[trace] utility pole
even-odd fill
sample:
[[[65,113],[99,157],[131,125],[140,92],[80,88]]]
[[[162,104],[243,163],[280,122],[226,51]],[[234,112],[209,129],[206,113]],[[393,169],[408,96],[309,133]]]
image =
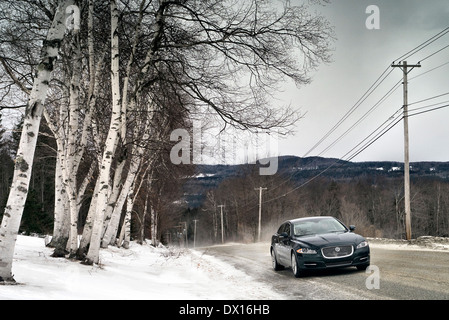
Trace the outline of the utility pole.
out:
[[[224,235],[223,220],[223,207],[226,207],[223,205],[218,205],[219,208],[220,206],[221,212],[221,231],[222,241],[222,245],[224,242]]]
[[[195,249],[196,245],[196,231],[197,221],[199,220],[194,220],[194,246],[193,246]]]
[[[410,193],[410,182],[409,149],[409,141],[408,118],[408,74],[413,68],[422,66],[420,64],[414,65],[408,65],[406,61],[403,61],[402,64],[392,64],[392,67],[398,67],[402,69],[403,73],[403,109],[404,131],[404,190],[405,212],[405,223],[406,239],[411,241],[411,216]],[[412,68],[409,72],[408,68]]]
[[[185,247],[188,248],[188,235],[187,226],[187,222],[180,222],[184,224],[185,230]]]
[[[260,188],[255,188],[255,190],[259,190],[259,209],[258,226],[258,242],[262,241],[261,240],[261,222],[262,204],[262,192],[265,190],[267,190],[267,188],[259,187]]]

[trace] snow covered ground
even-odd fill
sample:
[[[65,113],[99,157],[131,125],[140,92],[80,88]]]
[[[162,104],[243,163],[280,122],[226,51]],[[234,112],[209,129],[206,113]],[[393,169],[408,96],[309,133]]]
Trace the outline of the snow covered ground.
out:
[[[130,299],[135,300],[143,299],[148,300],[283,300],[288,298],[274,292],[267,286],[222,261],[211,256],[202,254],[198,251],[164,247],[156,248],[149,245],[139,245],[133,242],[128,250],[111,247],[101,250],[100,264],[95,266],[86,266],[74,261],[63,258],[51,258],[52,249],[45,247],[44,238],[19,236],[17,242],[13,271],[15,279],[19,284],[11,286],[0,286],[0,300],[13,300],[17,299],[40,300],[94,299],[109,300],[117,299],[122,300]],[[412,241],[384,239],[369,239],[371,247],[385,247],[392,249],[429,250],[449,250],[449,238],[421,237]]]
[[[397,249],[420,250],[426,250],[449,251],[449,237],[420,236],[415,239],[408,240],[404,240],[381,238],[367,238],[368,241],[371,247],[383,247],[387,248],[391,250]]]
[[[111,247],[101,250],[100,264],[96,266],[88,266],[63,258],[51,258],[52,249],[45,247],[44,238],[19,236],[17,242],[13,270],[14,278],[20,284],[11,286],[0,286],[0,300],[14,299],[39,300],[94,299],[109,300],[113,299],[177,300],[254,300],[265,299],[280,300],[286,298],[271,291],[269,287],[253,281],[251,277],[229,265],[211,256],[201,255],[198,251],[175,248],[155,248],[149,245],[139,245],[133,242],[128,250]]]

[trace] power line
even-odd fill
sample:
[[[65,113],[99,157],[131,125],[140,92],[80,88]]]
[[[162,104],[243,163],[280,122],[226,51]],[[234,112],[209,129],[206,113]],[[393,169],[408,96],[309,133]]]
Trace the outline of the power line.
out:
[[[371,109],[367,112],[352,126],[345,132],[341,135],[330,145],[317,156],[319,156],[330,149],[332,147],[339,141],[347,134],[359,124],[373,111],[381,104],[400,86],[402,79],[401,79],[379,100],[375,103]],[[273,188],[271,188],[271,190],[276,189],[288,182],[297,174],[300,172],[296,171],[287,178],[282,182]]]
[[[360,142],[353,148],[344,155],[341,158],[330,165],[316,175],[300,185],[278,197],[267,200],[262,203],[265,203],[276,200],[287,195],[292,192],[297,190],[303,187],[317,178],[341,162],[339,166],[343,165],[347,162],[350,161],[377,141],[397,125],[404,119],[403,115],[399,113],[402,109],[402,107],[391,116]],[[408,114],[408,118],[409,117],[429,112],[438,110],[449,107],[449,104],[444,105],[430,109],[412,114]],[[375,135],[374,134],[387,124],[387,123],[391,123]],[[367,140],[374,135],[366,144],[362,144]],[[354,153],[350,153],[356,149],[357,149]]]
[[[402,121],[403,117],[404,116],[400,115],[393,120],[397,120],[392,124],[376,135],[367,143],[364,146],[357,150],[357,152],[353,154],[348,158],[347,157],[346,161],[350,161],[378,140],[388,132],[399,123]],[[379,127],[372,133],[362,141],[362,142],[369,138],[372,135],[382,126],[386,123],[384,121],[384,124],[383,124]],[[356,146],[351,150],[351,151],[358,147]],[[399,119],[397,118],[400,117]]]
[[[415,76],[410,78],[409,81],[410,83],[410,81],[415,79],[419,77],[429,73],[440,68],[449,64],[449,60],[448,62],[446,62],[440,65],[429,70]]]
[[[419,63],[420,63],[426,60],[436,54],[449,47],[449,45],[446,45],[446,46],[435,52],[427,56],[419,61]]]
[[[283,197],[303,187],[319,177],[332,168],[336,166],[341,166],[345,164],[363,151],[370,146],[384,135],[399,123],[403,119],[402,115],[399,120],[396,115],[402,108],[397,111],[390,117],[384,123],[371,133],[364,139],[360,142],[352,149],[340,158],[311,178],[306,181],[300,185],[281,195],[270,199],[263,202],[264,204],[278,199]],[[393,124],[386,128],[365,144],[353,154],[347,158],[348,155],[354,150],[360,146],[371,136],[383,126],[387,122],[392,120],[390,119],[396,120]]]
[[[324,135],[304,156],[304,157],[311,153],[320,144],[326,139],[359,107],[361,103],[365,101],[374,91],[388,76],[393,70],[391,68],[389,73],[376,85],[376,84],[390,68],[388,66],[377,79],[371,87],[367,90],[353,107]],[[431,44],[442,37],[449,32],[449,27],[447,27],[429,39],[425,41],[416,47],[405,54],[394,60],[396,61],[407,58],[415,54]],[[352,130],[355,125],[352,126],[352,127],[336,140],[328,147],[320,153],[320,155],[327,151],[331,147],[350,131]],[[420,61],[423,61],[429,58],[447,48],[449,45],[448,45],[425,57]],[[434,70],[442,66],[440,66],[428,71],[429,72]],[[373,90],[370,92],[371,88]]]
[[[345,114],[312,148],[308,151],[306,153],[303,157],[305,157],[311,153],[314,150],[334,132],[352,113],[371,95],[387,77],[391,74],[392,70],[384,77],[385,73],[389,70],[388,66],[382,73],[361,97]]]
[[[432,37],[422,43],[408,52],[394,60],[394,62],[404,60],[410,57],[423,49],[443,36],[449,32],[449,27],[447,27]]]
[[[312,148],[307,151],[303,157],[307,156],[328,138],[343,122],[347,120],[352,113],[370,96],[391,73],[393,71],[389,65],[376,80],[361,97],[343,116]],[[393,61],[397,61],[402,59],[406,59],[420,51],[446,34],[449,33],[449,26],[437,34],[403,55]],[[420,60],[420,62],[426,60],[436,54],[449,47],[449,44],[433,53]],[[446,63],[428,71],[430,72],[449,63],[449,62]],[[319,154],[322,154],[330,148],[328,147]],[[341,139],[341,136],[339,139],[330,146],[333,146],[337,141]],[[419,75],[411,79],[415,78],[421,75]],[[389,71],[387,74],[388,69]],[[385,77],[384,76],[387,73]]]
[[[411,114],[408,115],[408,117],[410,117],[426,113],[433,111],[439,110],[445,108],[449,107],[449,104],[447,104],[442,106],[436,107],[431,109],[418,112]],[[416,108],[415,110],[417,110]]]
[[[382,104],[387,98],[391,96],[391,95],[400,85],[402,81],[402,79],[401,79],[383,96],[360,118],[348,129],[342,134],[330,145],[319,154],[320,155],[321,155],[327,151],[332,147],[345,136],[357,126],[370,114]]]
[[[408,104],[409,106],[423,102],[431,100],[437,98],[444,96],[449,94],[449,92],[444,93],[439,95],[434,96],[418,101],[411,103]]]

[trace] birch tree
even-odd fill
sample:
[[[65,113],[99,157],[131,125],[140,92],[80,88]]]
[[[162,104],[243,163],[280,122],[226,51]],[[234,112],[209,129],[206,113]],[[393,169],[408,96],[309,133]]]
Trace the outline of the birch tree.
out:
[[[101,241],[102,231],[106,206],[101,204],[106,204],[109,187],[109,179],[113,156],[115,152],[116,144],[120,128],[121,118],[121,101],[120,82],[119,67],[120,63],[119,46],[119,33],[118,28],[119,14],[115,0],[110,0],[111,20],[111,76],[112,98],[112,111],[110,127],[107,138],[100,168],[99,179],[98,177],[99,187],[98,194],[95,195],[97,203],[93,224],[92,232],[89,249],[84,263],[89,264],[98,263],[99,259],[99,252]]]
[[[80,224],[78,220],[82,203],[85,198],[85,193],[96,171],[98,163],[92,144],[93,139],[88,137],[92,134],[90,130],[93,125],[92,120],[97,107],[97,98],[101,96],[99,84],[104,76],[104,45],[99,44],[95,46],[94,21],[94,5],[93,0],[85,1],[88,6],[82,5],[80,9],[80,32],[72,31],[68,37],[62,54],[63,58],[60,68],[60,90],[55,90],[53,99],[56,103],[47,107],[44,114],[51,128],[57,143],[57,175],[55,181],[56,192],[55,197],[55,222],[52,242],[49,245],[55,248],[53,256],[57,257],[69,254],[70,258],[76,254],[78,247],[78,228]],[[69,223],[69,230],[62,227]],[[85,28],[87,24],[87,33]],[[88,59],[84,59],[87,55]]]
[[[14,174],[10,192],[0,228],[0,280],[8,282],[15,282],[11,271],[16,240],[28,191],[36,143],[39,131],[39,127],[47,92],[48,86],[60,45],[63,40],[66,28],[65,21],[65,8],[73,2],[67,1],[61,1],[58,6],[54,16],[53,22],[42,47],[40,62],[36,70],[36,76],[27,106],[22,133],[15,161]]]

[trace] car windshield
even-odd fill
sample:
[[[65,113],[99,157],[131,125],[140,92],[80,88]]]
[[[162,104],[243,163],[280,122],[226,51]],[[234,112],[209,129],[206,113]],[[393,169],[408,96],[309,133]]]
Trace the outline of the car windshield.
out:
[[[293,224],[294,236],[304,236],[309,235],[329,233],[340,232],[348,232],[347,228],[341,223],[337,220],[332,218],[319,218],[315,219],[310,219],[298,221]]]

